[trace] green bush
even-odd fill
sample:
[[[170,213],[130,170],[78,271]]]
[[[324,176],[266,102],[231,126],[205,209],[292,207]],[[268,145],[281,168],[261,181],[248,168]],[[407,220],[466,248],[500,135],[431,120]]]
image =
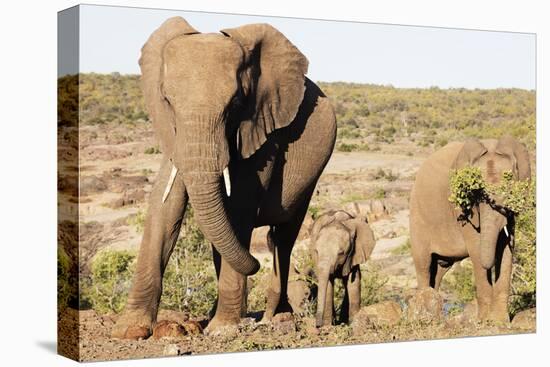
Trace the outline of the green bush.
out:
[[[58,307],[62,308],[70,304],[74,303],[75,299],[78,295],[78,279],[77,275],[78,271],[73,271],[74,265],[66,252],[60,247],[58,247],[57,268],[57,297]]]
[[[410,255],[411,253],[411,245],[410,238],[408,238],[405,242],[391,250],[391,254],[396,256],[405,255]]]
[[[146,154],[160,154],[161,152],[158,146],[152,146],[147,148],[146,148],[144,152]]]
[[[452,170],[450,177],[450,187],[451,193],[449,199],[449,201],[453,203],[458,207],[462,208],[466,215],[470,213],[471,211],[477,204],[485,199],[485,183],[483,179],[481,169],[478,167],[466,167],[459,170]]]
[[[117,313],[122,310],[126,301],[133,273],[135,254],[128,251],[101,251],[95,258],[92,263],[91,288],[87,290],[86,295],[90,302],[93,309],[101,313],[113,312]]]
[[[135,214],[127,218],[127,224],[135,227],[136,231],[139,233],[143,233],[145,223],[146,215],[144,211],[140,210]]]
[[[343,152],[364,151],[368,151],[369,149],[368,145],[366,144],[357,144],[353,143],[349,144],[345,143],[341,143],[337,145],[337,150]]]

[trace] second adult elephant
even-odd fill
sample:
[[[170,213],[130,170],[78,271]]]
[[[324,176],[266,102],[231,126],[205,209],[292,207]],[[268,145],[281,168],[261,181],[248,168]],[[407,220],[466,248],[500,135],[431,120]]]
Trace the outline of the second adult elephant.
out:
[[[142,87],[148,111],[162,148],[164,159],[151,196],[134,279],[125,309],[112,332],[115,337],[139,338],[149,336],[157,314],[162,287],[162,276],[177,238],[188,200],[193,206],[196,219],[205,236],[213,245],[215,266],[218,279],[218,297],[215,312],[206,331],[215,331],[226,325],[236,325],[246,310],[246,277],[258,271],[259,263],[248,251],[252,231],[254,227],[270,225],[270,240],[274,245],[274,269],[264,317],[269,320],[276,312],[290,310],[286,295],[290,256],[316,183],[333,150],[336,134],[335,116],[329,101],[318,87],[305,77],[308,65],[306,57],[281,33],[268,24],[253,24],[204,35],[189,25],[184,19],[177,17],[168,20],[153,33],[143,48],[140,63],[142,74]]]
[[[477,295],[478,317],[483,320],[509,321],[507,305],[509,295],[512,267],[512,255],[514,232],[514,214],[502,206],[503,198],[493,197],[487,202],[480,202],[467,214],[450,202],[450,175],[452,170],[470,166],[479,167],[486,183],[499,184],[505,171],[510,171],[517,180],[530,180],[530,167],[528,154],[524,146],[512,137],[504,137],[497,140],[493,139],[481,140],[471,139],[463,143],[451,143],[437,151],[426,160],[419,170],[411,193],[410,208],[410,229],[412,253],[416,268],[418,288],[430,287],[438,289],[444,275],[454,263],[467,257],[472,260]]]

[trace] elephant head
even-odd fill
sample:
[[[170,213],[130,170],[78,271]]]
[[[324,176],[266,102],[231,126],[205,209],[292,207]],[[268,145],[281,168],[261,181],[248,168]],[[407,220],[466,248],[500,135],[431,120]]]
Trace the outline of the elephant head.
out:
[[[343,277],[349,276],[353,268],[367,261],[375,246],[375,239],[365,217],[354,217],[343,211],[336,211],[324,214],[317,219],[313,226],[310,246],[316,267],[318,282],[317,313],[317,325],[322,325],[323,321],[328,282],[337,274]]]
[[[515,179],[520,180],[530,179],[530,166],[528,153],[525,147],[515,139],[507,136],[496,140],[485,140],[471,139],[465,142],[455,161],[454,168],[461,168],[467,166],[475,166],[480,168],[485,182],[492,184],[497,184],[501,181],[504,171],[511,171]],[[502,197],[491,197],[491,203],[483,202],[479,204],[480,257],[481,266],[486,269],[491,269],[494,264],[498,239],[502,231],[509,237],[511,229],[511,215],[503,210]]]
[[[153,126],[160,140],[162,151],[174,163],[173,175],[181,173],[199,224],[206,237],[235,270],[244,275],[254,274],[259,268],[259,263],[240,242],[231,224],[224,205],[224,190],[229,197],[231,189],[231,160],[248,158],[259,149],[272,131],[289,125],[295,117],[304,95],[308,62],[298,49],[279,32],[268,24],[255,24],[224,30],[219,34],[201,34],[179,16],[166,21],[150,37],[142,49],[140,64],[142,75],[142,90]],[[165,196],[170,192],[168,186]]]

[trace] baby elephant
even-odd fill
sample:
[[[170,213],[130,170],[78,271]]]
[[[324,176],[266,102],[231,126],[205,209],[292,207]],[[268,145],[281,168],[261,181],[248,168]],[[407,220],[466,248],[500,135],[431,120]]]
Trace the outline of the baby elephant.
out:
[[[361,275],[359,265],[366,262],[372,252],[375,245],[375,239],[365,217],[355,217],[344,211],[331,211],[325,213],[318,218],[313,225],[310,245],[318,279],[318,290],[317,303],[316,326],[331,325],[333,321],[333,299],[334,279],[339,278],[343,280],[345,292],[341,310],[340,321],[345,322],[349,321],[360,310],[361,290]]]

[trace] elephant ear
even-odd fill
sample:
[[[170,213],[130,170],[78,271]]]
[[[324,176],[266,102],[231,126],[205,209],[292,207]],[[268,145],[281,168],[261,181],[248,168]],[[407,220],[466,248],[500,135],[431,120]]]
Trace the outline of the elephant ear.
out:
[[[141,87],[149,117],[159,140],[162,152],[169,157],[172,157],[175,139],[175,118],[172,110],[165,98],[161,90],[161,83],[163,71],[163,61],[162,56],[165,45],[171,40],[180,36],[200,33],[180,17],[174,17],[167,20],[156,30],[151,35],[142,48],[139,63],[141,70]]]
[[[487,149],[478,139],[472,138],[466,141],[458,154],[454,163],[454,168],[462,168],[471,165],[479,158],[488,151]]]
[[[510,136],[506,136],[499,139],[495,150],[498,153],[507,155],[513,159],[517,177],[520,180],[526,180],[531,178],[531,173],[529,155],[527,150],[524,145],[519,142],[514,138]]]
[[[238,132],[238,149],[243,159],[247,158],[254,154],[267,139],[268,135],[275,130],[289,125],[295,118],[304,96],[305,88],[305,77],[308,67],[308,60],[285,36],[273,27],[267,24],[249,24],[241,27],[221,30],[223,34],[239,42],[246,52],[247,61],[251,69],[251,75],[252,79],[249,93],[253,110],[248,118],[241,122]]]
[[[354,246],[352,255],[350,261],[351,267],[365,263],[371,255],[376,243],[374,234],[365,217],[357,217],[343,222],[344,225],[354,231],[355,236],[354,239]]]

